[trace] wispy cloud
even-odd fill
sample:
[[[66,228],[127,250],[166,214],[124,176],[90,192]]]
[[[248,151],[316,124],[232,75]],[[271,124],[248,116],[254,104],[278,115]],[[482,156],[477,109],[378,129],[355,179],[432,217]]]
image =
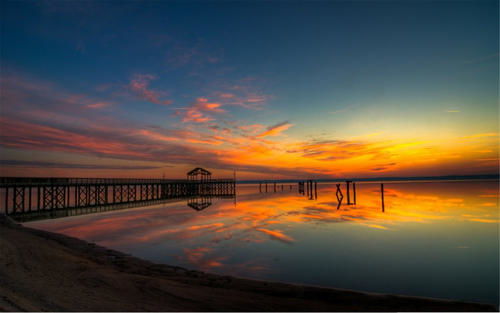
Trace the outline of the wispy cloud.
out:
[[[260,110],[264,108],[272,98],[272,96],[264,92],[260,86],[263,82],[261,80],[251,77],[248,77],[234,81],[227,81],[221,80],[214,83],[211,89],[216,90],[211,93],[211,96],[215,98],[224,105],[229,106],[235,106],[253,110]]]
[[[173,102],[170,100],[160,100],[160,97],[166,94],[161,92],[153,90],[149,88],[150,82],[158,78],[154,75],[148,74],[136,74],[130,81],[128,87],[136,96],[144,100],[157,104],[168,105]]]
[[[208,98],[201,97],[196,99],[196,100],[192,105],[185,108],[181,108],[177,109],[175,114],[181,116],[183,122],[188,122],[203,123],[208,122],[214,120],[210,113],[223,113],[226,111],[221,108],[221,104],[216,102],[209,102]]]
[[[294,125],[288,122],[289,121],[285,121],[269,127],[263,132],[257,135],[257,137],[277,136],[279,135],[286,130],[293,126]]]
[[[99,109],[103,108],[108,107],[111,105],[111,102],[93,102],[88,104],[87,103],[86,107],[92,109]]]
[[[221,62],[222,57],[220,52],[213,48],[208,47],[200,42],[189,43],[171,39],[170,46],[168,51],[165,57],[166,61],[166,65],[170,68],[175,68],[188,67],[199,68],[205,65],[217,64]]]
[[[462,138],[469,139],[479,138],[486,137],[498,137],[499,135],[498,133],[492,132],[490,133],[482,133],[466,136],[465,136]]]

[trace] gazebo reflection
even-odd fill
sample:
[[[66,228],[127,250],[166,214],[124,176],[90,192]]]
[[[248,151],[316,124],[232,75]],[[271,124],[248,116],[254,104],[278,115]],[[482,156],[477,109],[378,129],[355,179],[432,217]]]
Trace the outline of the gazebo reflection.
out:
[[[199,196],[195,196],[188,198],[187,205],[192,208],[198,211],[199,211],[203,210],[211,205],[212,205],[212,197],[210,196],[205,195],[201,195]]]

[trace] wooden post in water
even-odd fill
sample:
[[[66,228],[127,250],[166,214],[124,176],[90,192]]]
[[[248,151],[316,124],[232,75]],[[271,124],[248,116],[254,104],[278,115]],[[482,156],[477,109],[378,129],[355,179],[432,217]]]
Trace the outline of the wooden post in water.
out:
[[[346,185],[347,189],[346,194],[347,192],[347,205],[348,205],[352,204],[350,202],[350,181],[346,181]]]
[[[315,199],[317,199],[317,183],[315,180],[314,185],[315,195]]]
[[[266,181],[265,186],[265,191],[267,194],[268,190],[268,184]]]
[[[354,200],[353,198],[353,202],[356,206],[356,186],[354,181],[353,183],[353,196]]]
[[[262,182],[259,182],[259,192],[262,193]]]
[[[382,212],[385,212],[384,194],[384,185],[385,184],[381,183],[381,198],[382,208]]]
[[[276,192],[276,182],[274,182],[274,192]]]

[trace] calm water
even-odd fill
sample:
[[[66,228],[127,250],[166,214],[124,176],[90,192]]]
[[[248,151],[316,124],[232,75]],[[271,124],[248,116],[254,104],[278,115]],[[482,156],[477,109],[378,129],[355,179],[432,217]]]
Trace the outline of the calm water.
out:
[[[498,304],[499,285],[498,182],[420,182],[416,183],[385,183],[385,211],[381,207],[380,184],[357,184],[357,205],[346,206],[346,197],[338,210],[335,184],[318,184],[318,198],[312,200],[285,185],[284,191],[260,193],[258,185],[239,185],[237,199],[212,200],[212,205],[200,211],[194,210],[183,201],[160,205],[97,214],[27,223],[27,226],[66,234],[157,262],[217,273],[253,278],[328,286],[366,291],[478,301]]]

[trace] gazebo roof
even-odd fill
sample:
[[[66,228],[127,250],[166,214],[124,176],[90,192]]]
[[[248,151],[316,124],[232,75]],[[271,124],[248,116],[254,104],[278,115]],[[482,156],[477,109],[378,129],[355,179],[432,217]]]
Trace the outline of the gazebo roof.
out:
[[[191,176],[200,174],[211,175],[211,172],[208,171],[202,168],[198,167],[188,172],[187,175]]]

